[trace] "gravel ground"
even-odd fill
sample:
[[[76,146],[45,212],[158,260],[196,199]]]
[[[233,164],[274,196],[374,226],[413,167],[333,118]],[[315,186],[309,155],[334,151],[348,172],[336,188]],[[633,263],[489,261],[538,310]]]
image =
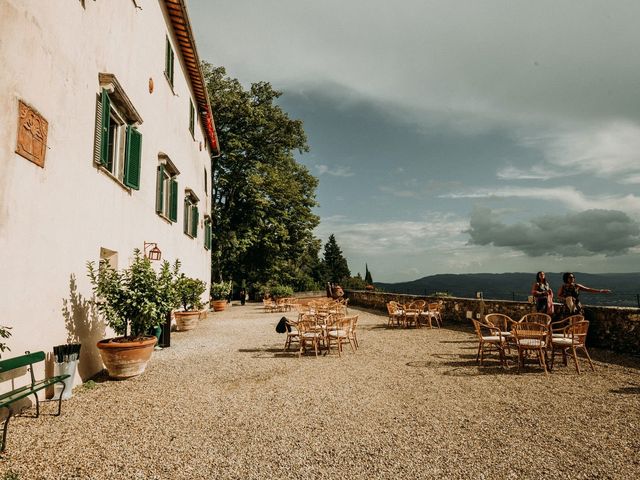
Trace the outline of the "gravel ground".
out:
[[[275,333],[275,325],[282,314],[264,312],[254,303],[210,315],[193,331],[172,334],[172,347],[155,353],[144,375],[124,381],[104,380],[74,389],[74,397],[64,403],[61,417],[15,418],[9,426],[8,447],[0,462],[0,479],[140,479],[389,478],[537,478],[640,478],[640,360],[592,349],[597,371],[577,375],[573,367],[560,366],[547,376],[536,366],[517,374],[515,368],[503,370],[492,356],[484,367],[475,366],[476,340],[470,331],[458,328],[428,329],[386,329],[386,316],[350,308],[360,315],[359,351],[319,357],[282,352],[285,336]],[[53,412],[55,404],[45,404],[44,412]]]

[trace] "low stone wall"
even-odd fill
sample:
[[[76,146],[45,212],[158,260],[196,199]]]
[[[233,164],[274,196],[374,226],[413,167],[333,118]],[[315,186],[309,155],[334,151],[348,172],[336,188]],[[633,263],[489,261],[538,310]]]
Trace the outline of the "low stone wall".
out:
[[[471,330],[470,318],[481,318],[488,313],[503,313],[517,320],[527,313],[535,311],[533,305],[524,302],[501,300],[475,299],[451,297],[434,297],[364,291],[357,291],[347,290],[344,295],[349,299],[349,305],[378,310],[386,314],[386,303],[390,301],[406,303],[419,299],[423,299],[431,302],[443,300],[443,320],[447,326],[452,324],[467,327]],[[588,340],[588,344],[595,347],[608,349],[616,352],[640,355],[640,309],[627,307],[585,306],[585,318],[590,321]]]

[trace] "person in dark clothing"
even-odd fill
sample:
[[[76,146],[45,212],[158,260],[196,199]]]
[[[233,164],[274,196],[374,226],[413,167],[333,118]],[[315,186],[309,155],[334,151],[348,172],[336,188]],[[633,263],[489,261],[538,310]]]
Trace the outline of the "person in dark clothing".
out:
[[[579,297],[579,292],[584,291],[590,293],[611,293],[611,289],[595,289],[576,283],[574,274],[570,272],[563,273],[563,283],[558,292],[558,297],[562,299],[565,305],[567,315],[582,314],[583,310]]]
[[[545,313],[552,316],[554,312],[553,297],[553,292],[547,280],[546,279],[545,272],[539,271],[536,276],[536,280],[532,287],[531,293],[535,299],[536,309],[537,312]]]

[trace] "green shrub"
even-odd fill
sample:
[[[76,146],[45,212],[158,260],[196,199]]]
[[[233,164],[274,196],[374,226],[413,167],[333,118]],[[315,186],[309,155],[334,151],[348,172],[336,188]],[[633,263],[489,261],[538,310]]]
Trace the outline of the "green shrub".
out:
[[[201,280],[188,277],[181,273],[176,282],[176,289],[178,297],[182,306],[185,311],[198,310],[202,308],[203,304],[201,298],[206,289],[206,284]]]
[[[210,295],[213,300],[222,300],[226,299],[230,295],[232,288],[232,282],[230,281],[226,282],[212,282],[210,289]]]

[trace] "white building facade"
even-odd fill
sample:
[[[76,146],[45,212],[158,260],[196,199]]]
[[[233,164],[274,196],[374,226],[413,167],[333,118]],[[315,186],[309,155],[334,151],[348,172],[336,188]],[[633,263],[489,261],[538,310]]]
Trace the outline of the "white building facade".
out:
[[[127,267],[136,248],[143,250],[145,242],[156,243],[164,260],[181,260],[183,273],[210,283],[210,225],[211,157],[218,153],[217,137],[184,0],[134,0],[82,1],[0,0],[0,201],[0,325],[12,327],[7,356],[42,350],[49,353],[54,345],[80,339],[83,351],[79,375],[83,380],[103,369],[94,342],[111,334],[95,316],[89,303],[92,295],[87,275],[87,262],[106,258],[116,267]]]

